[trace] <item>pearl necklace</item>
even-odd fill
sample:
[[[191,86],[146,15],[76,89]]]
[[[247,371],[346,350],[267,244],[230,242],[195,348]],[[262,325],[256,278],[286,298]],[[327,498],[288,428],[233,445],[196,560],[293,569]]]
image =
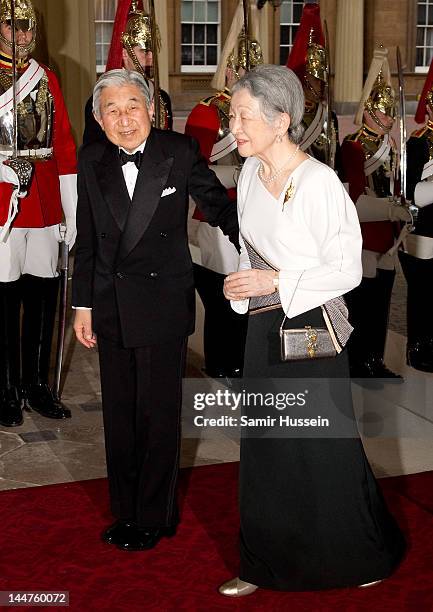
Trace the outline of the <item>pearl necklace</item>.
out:
[[[261,162],[258,172],[260,178],[265,184],[272,182],[281,175],[282,172],[286,169],[289,164],[296,156],[299,150],[299,146],[298,144],[295,150],[289,157],[286,163],[275,173],[266,179],[263,174],[263,165]]]

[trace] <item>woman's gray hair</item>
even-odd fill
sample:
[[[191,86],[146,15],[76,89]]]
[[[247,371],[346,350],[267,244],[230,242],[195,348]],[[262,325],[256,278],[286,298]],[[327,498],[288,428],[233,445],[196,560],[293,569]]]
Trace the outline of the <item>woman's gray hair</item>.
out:
[[[248,90],[253,97],[258,99],[263,116],[268,123],[273,123],[280,113],[287,113],[290,117],[290,126],[288,130],[289,139],[297,145],[301,142],[304,129],[302,122],[304,111],[304,95],[301,83],[295,73],[287,67],[267,64],[258,66],[247,73],[236,82],[232,88],[232,94],[244,88]]]
[[[133,85],[137,86],[145,98],[147,107],[148,109],[153,98],[153,83],[152,86],[152,91],[150,83],[142,75],[135,71],[131,71],[123,69],[114,69],[102,74],[97,81],[93,91],[93,111],[97,118],[101,119],[100,106],[100,99],[103,89],[107,87],[116,86],[120,87],[122,86]]]

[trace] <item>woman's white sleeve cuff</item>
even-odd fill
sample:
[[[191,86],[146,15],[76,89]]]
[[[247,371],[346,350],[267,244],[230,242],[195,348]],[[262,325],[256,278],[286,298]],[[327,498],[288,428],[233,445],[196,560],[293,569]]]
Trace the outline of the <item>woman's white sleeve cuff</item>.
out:
[[[248,311],[249,303],[249,299],[246,299],[242,300],[232,300],[230,301],[231,307],[236,313],[241,314],[246,314]]]

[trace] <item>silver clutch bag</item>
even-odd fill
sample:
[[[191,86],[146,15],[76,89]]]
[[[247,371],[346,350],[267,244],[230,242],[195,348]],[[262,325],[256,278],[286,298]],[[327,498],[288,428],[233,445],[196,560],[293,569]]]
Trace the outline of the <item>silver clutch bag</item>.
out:
[[[286,317],[285,316],[280,327],[281,353],[281,361],[292,361],[335,357],[337,352],[328,329],[322,328],[314,328],[310,326],[305,326],[304,328],[288,329],[283,328]]]

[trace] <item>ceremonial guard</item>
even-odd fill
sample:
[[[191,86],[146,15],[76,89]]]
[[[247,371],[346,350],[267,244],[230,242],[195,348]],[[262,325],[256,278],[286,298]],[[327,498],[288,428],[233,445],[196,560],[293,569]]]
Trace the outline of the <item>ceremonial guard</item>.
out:
[[[320,15],[320,8],[318,0],[311,0],[304,5],[301,19],[286,66],[296,73],[302,84],[305,97],[305,109],[303,121],[304,133],[300,148],[313,157],[335,169],[338,173],[340,169],[340,149],[338,131],[338,120],[336,114],[332,110],[332,103],[330,93],[329,49],[325,49],[325,38],[323,32]]]
[[[152,81],[152,90],[156,84],[159,92],[158,99],[155,99],[155,112],[152,126],[171,130],[173,126],[173,121],[171,101],[167,92],[159,87],[158,82],[157,53],[160,49],[161,43],[159,29],[152,16],[139,9],[137,0],[119,0],[117,8],[110,48],[106,67],[107,71],[123,67],[128,70],[134,70],[143,75],[148,81]],[[98,140],[105,139],[105,135],[93,116],[93,100],[91,96],[86,105],[85,112],[85,128],[83,138],[83,145]]]
[[[238,268],[238,251],[221,230],[208,224],[197,207],[192,217],[200,221],[197,233],[197,238],[201,255],[201,265],[194,264],[195,285],[205,308],[204,332],[205,372],[213,377],[240,377],[242,372],[248,317],[234,312],[225,298],[223,292],[224,277]],[[229,112],[231,97],[231,87],[247,69],[247,47],[250,68],[263,63],[262,52],[258,42],[245,34],[242,13],[239,7],[226,41],[218,69],[212,83],[220,91],[203,100],[193,108],[186,122],[185,133],[195,138],[199,143],[201,152],[227,190],[234,207],[236,206],[236,184],[242,163],[235,139],[229,128]]]
[[[432,61],[415,116],[416,121],[425,125],[412,134],[407,143],[407,196],[418,209],[414,231],[407,236],[403,243],[405,249],[399,252],[399,257],[407,283],[407,364],[419,370],[433,373],[433,322],[430,303],[426,298],[426,285],[433,276],[433,61]]]
[[[29,407],[48,417],[61,418],[71,415],[53,396],[48,380],[51,346],[57,303],[59,279],[57,270],[59,242],[63,239],[71,248],[75,240],[76,182],[76,152],[69,121],[59,84],[53,72],[30,57],[36,41],[36,15],[30,0],[14,0],[14,32],[12,32],[11,0],[0,0],[0,296],[0,423],[5,426],[16,426],[23,422],[21,405],[23,397]],[[28,185],[22,185],[23,176],[20,170],[23,160],[27,160],[31,178]],[[62,213],[66,222],[66,232],[64,236],[59,235]],[[21,335],[20,330],[21,304],[23,308]],[[15,51],[11,42],[15,37]],[[13,71],[13,57],[16,67]]]
[[[354,331],[348,344],[352,376],[362,378],[367,377],[397,379],[402,379],[383,364],[391,296],[395,275],[396,258],[394,245],[401,228],[399,221],[410,221],[410,215],[406,207],[397,205],[393,198],[397,186],[395,182],[397,158],[395,143],[389,133],[394,123],[395,107],[395,96],[391,84],[386,48],[381,47],[376,49],[364,87],[362,96],[355,119],[355,124],[360,126],[359,130],[345,138],[342,147],[343,180],[348,183],[350,196],[356,205],[363,238],[362,262],[363,266],[363,277],[361,285],[346,295]]]

